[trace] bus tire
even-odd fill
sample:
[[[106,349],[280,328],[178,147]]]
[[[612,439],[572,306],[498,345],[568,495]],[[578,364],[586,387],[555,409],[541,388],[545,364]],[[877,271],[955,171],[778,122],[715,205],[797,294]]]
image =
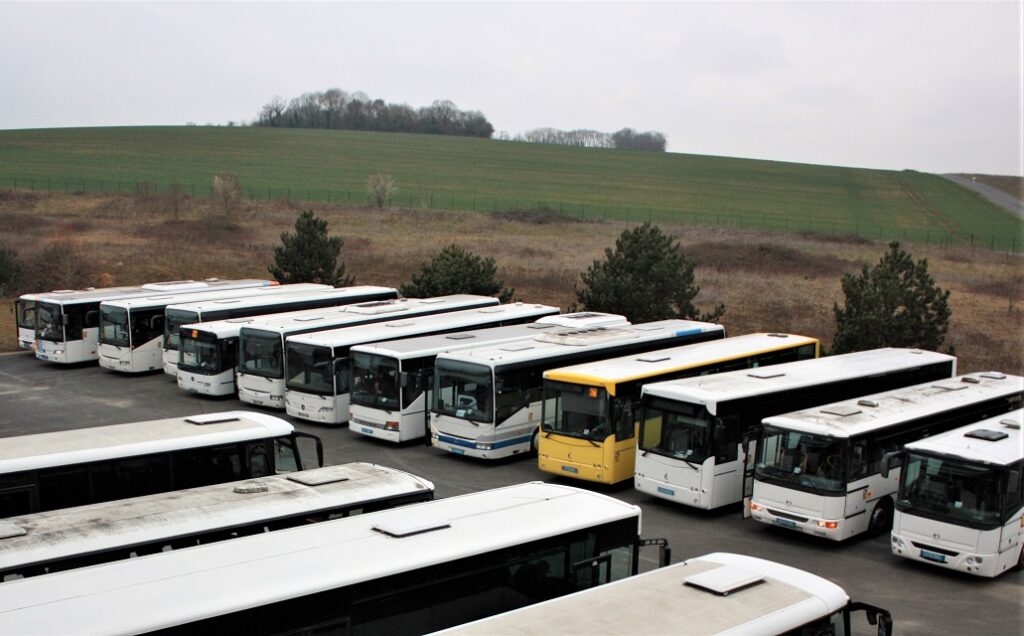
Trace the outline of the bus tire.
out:
[[[893,518],[893,505],[892,500],[888,497],[883,497],[878,502],[872,512],[869,524],[869,533],[873,536],[878,536],[886,532],[891,530]]]
[[[530,456],[538,456],[538,450],[539,428],[531,435],[530,450]]]
[[[1024,546],[1021,546],[1021,549],[1019,553],[1018,561],[1016,566],[1016,570],[1020,571],[1024,571]]]

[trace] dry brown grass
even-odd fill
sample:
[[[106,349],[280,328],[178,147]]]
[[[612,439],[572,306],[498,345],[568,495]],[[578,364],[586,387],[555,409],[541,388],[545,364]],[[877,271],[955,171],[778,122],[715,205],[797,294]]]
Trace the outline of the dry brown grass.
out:
[[[73,240],[81,255],[90,260],[103,284],[126,284],[170,278],[265,276],[281,233],[291,230],[298,212],[308,207],[329,221],[331,232],[343,235],[346,266],[359,282],[398,286],[446,244],[456,242],[479,254],[496,258],[505,285],[516,289],[517,298],[567,307],[574,302],[579,273],[602,255],[627,225],[620,222],[578,222],[538,223],[530,216],[415,210],[376,210],[315,203],[260,202],[251,204],[230,223],[203,200],[187,201],[175,217],[167,202],[130,196],[59,195],[0,199],[0,242],[17,247]],[[887,247],[862,240],[726,229],[667,225],[662,228],[679,238],[688,257],[697,264],[698,306],[706,310],[721,302],[728,308],[723,321],[732,335],[758,331],[788,331],[822,338],[827,347],[834,331],[833,303],[842,301],[840,276],[877,262]],[[1024,373],[1024,258],[975,249],[906,244],[915,258],[927,258],[937,284],[952,291],[953,318],[948,343],[954,347],[964,372],[993,368],[1014,373]],[[0,306],[0,347],[8,350],[14,346],[13,314]]]

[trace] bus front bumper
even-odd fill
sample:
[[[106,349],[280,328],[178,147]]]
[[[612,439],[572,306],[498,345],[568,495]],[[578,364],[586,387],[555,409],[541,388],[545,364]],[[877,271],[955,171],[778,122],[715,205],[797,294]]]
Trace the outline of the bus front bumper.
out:
[[[348,425],[350,430],[358,434],[367,436],[397,444],[401,441],[401,435],[398,421],[373,422],[350,414]]]
[[[538,466],[541,471],[560,476],[598,483],[610,484],[611,471],[606,466],[591,464],[585,464],[566,459],[538,454]]]
[[[961,552],[942,546],[936,546],[912,540],[907,537],[894,533],[891,536],[891,548],[893,555],[924,563],[981,577],[994,577],[1002,571],[998,569],[1000,561],[999,554],[979,554],[971,552]]]
[[[266,391],[261,391],[239,386],[238,389],[238,396],[239,400],[253,405],[282,410],[285,408],[283,395],[276,395]]]
[[[841,541],[849,538],[851,526],[843,519],[836,520],[811,518],[786,511],[768,507],[756,501],[751,501],[750,507],[751,517],[758,521],[774,526],[836,541]]]
[[[528,452],[531,437],[513,439],[497,443],[480,442],[439,433],[432,431],[431,444],[440,449],[456,455],[468,456],[483,459],[498,459]]]
[[[702,496],[699,486],[686,486],[653,479],[638,473],[634,476],[634,487],[637,491],[687,506],[703,509],[710,509],[709,500]],[[697,484],[701,481],[698,475]]]

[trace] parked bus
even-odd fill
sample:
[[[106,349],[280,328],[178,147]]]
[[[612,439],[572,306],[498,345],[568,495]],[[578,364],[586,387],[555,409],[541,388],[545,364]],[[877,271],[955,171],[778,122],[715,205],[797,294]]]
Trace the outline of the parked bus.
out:
[[[137,633],[165,630],[167,634],[298,634],[333,633],[401,636],[433,631],[631,576],[637,572],[641,509],[604,495],[554,484],[530,483],[426,502],[373,513],[0,584],[0,634]]]
[[[61,290],[35,294],[35,341],[36,357],[41,360],[64,364],[68,364],[98,359],[99,327],[99,307],[101,302],[163,293],[168,294],[190,291],[227,289],[260,285],[270,285],[272,281],[230,280],[209,279],[202,281],[190,280],[150,283],[141,286],[77,290]]]
[[[830,401],[950,377],[955,373],[956,360],[954,356],[908,349],[882,349],[786,363],[759,369],[734,371],[707,376],[644,385],[634,487],[641,492],[691,507],[713,509],[747,500],[753,477],[745,478],[744,460],[753,461],[752,449],[744,453],[744,439],[752,436],[765,417]]]
[[[889,611],[865,603],[852,601],[844,590],[833,582],[806,571],[759,558],[729,553],[713,553],[595,588],[585,590],[438,632],[436,636],[557,636],[637,633],[663,635],[676,634],[796,635],[847,636],[854,633],[852,619],[859,612],[865,612],[864,620],[875,627],[878,636],[890,636],[893,632],[893,622]]]
[[[724,328],[717,324],[680,320],[667,320],[619,328],[600,328],[538,335],[532,340],[441,354],[436,358],[431,410],[431,444],[451,453],[486,459],[494,459],[536,451],[543,400],[543,372],[549,369],[580,363],[724,337]]]
[[[794,335],[773,333],[769,334],[752,334],[548,370],[544,372],[544,405],[538,451],[539,470],[557,475],[601,483],[612,484],[634,479],[636,453],[636,436],[642,387],[648,383],[742,369],[754,368],[818,357],[819,344],[816,339]]]
[[[750,509],[754,520],[840,542],[863,532],[879,534],[891,528],[899,471],[889,471],[886,477],[881,476],[882,456],[908,443],[1020,408],[1024,402],[1024,378],[986,372],[918,385],[766,418],[759,436]]]
[[[240,298],[207,300],[168,306],[165,310],[163,354],[163,368],[166,373],[176,377],[179,358],[179,343],[181,326],[236,318],[280,313],[337,306],[376,300],[397,299],[397,292],[394,288],[367,286],[336,288],[318,284],[296,284],[264,289],[265,293]]]
[[[99,364],[102,368],[127,373],[137,373],[155,370],[162,368],[166,306],[208,300],[240,298],[256,295],[261,289],[273,296],[278,285],[269,286],[155,295],[138,298],[104,301],[100,305]]]
[[[891,537],[891,548],[894,555],[978,576],[994,577],[1012,568],[1024,569],[1024,441],[1021,428],[1024,423],[1024,410],[1018,410],[905,445],[897,463],[891,455],[883,457],[882,476],[886,477],[891,464],[902,466]]]
[[[313,332],[381,322],[394,322],[400,319],[499,305],[496,298],[474,295],[450,295],[425,299],[403,299],[371,302],[319,310],[310,310],[253,322],[242,326],[239,335],[239,359],[236,380],[238,396],[241,401],[270,408],[285,409],[285,340],[289,337]]]
[[[560,312],[555,306],[516,303],[446,313],[303,334],[287,337],[285,345],[285,409],[291,416],[320,423],[345,424],[349,419],[349,392],[356,391],[363,395],[395,395],[400,388],[397,367],[352,368],[350,348],[356,345],[418,336],[453,332],[469,328],[524,324]]]
[[[367,463],[353,463],[240,481],[14,517],[3,522],[4,530],[0,531],[0,582],[172,550],[381,510],[433,499],[433,483],[403,471]]]
[[[542,330],[555,331],[560,326],[572,329],[599,326],[626,326],[630,323],[621,316],[587,312],[548,316],[528,324],[426,336],[351,347],[353,375],[362,377],[359,389],[350,393],[350,411],[349,428],[354,432],[395,443],[425,437],[429,424],[429,406],[433,383],[434,364],[437,354],[532,339]],[[397,385],[381,384],[382,377],[389,374],[398,378]]]
[[[323,463],[322,444],[318,437],[296,431],[291,423],[265,414],[240,411],[225,412],[1,438],[0,447],[0,518],[164,492],[317,467]],[[303,446],[315,445],[315,458],[309,447],[300,451],[300,441]]]
[[[19,349],[31,350],[35,349],[36,327],[35,317],[36,311],[36,303],[40,294],[23,294],[15,302],[16,330]]]

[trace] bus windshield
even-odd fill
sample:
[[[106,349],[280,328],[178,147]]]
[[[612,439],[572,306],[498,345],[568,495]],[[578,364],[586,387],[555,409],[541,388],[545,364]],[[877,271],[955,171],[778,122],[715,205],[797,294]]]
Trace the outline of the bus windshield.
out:
[[[289,343],[287,347],[287,362],[288,376],[286,384],[287,389],[320,395],[335,395],[335,385],[333,379],[333,358],[331,349],[327,347],[296,343]]]
[[[24,328],[35,329],[35,317],[36,301],[32,300],[19,300],[16,301],[16,313],[17,327]]]
[[[129,327],[128,312],[125,308],[104,306],[100,306],[100,330],[99,339],[100,343],[121,347],[128,347],[130,343],[129,336]]]
[[[713,418],[704,405],[681,402],[661,403],[656,404],[664,408],[645,407],[641,422],[641,433],[638,442],[641,453],[650,452],[695,464],[702,464],[708,457],[713,456],[712,423]]]
[[[612,432],[609,417],[609,397],[605,388],[563,383],[548,383],[545,388],[544,399],[544,413],[541,430],[566,436],[603,442]]]
[[[953,524],[979,528],[993,528],[1001,525],[1000,478],[1002,474],[1000,469],[910,452],[908,452],[901,474],[897,506],[902,510],[911,510]]]
[[[195,336],[181,337],[181,343],[179,367],[183,370],[193,371],[210,375],[218,373],[222,370],[220,356],[219,357],[216,337],[212,334],[200,332],[196,332]]]
[[[493,384],[491,368],[484,365],[453,360],[439,359],[436,363],[433,398],[434,406],[432,410],[439,414],[480,422],[493,422],[493,411],[492,406]]]
[[[842,441],[835,438],[779,428],[765,425],[756,450],[756,478],[771,483],[816,494],[845,492],[842,465]]]
[[[257,330],[244,330],[242,338],[240,369],[243,373],[278,379],[283,378],[282,357],[282,336],[275,332],[269,332]]]
[[[167,350],[177,350],[179,346],[179,332],[182,325],[200,322],[198,312],[192,311],[173,309],[167,309],[165,313],[165,332],[164,345]]]
[[[56,342],[64,342],[64,334],[63,329],[60,323],[62,312],[60,305],[45,303],[38,303],[36,313],[36,334],[38,338],[49,341]]]
[[[352,352],[353,382],[350,401],[355,404],[394,411],[401,408],[399,398],[399,365],[395,358],[360,352]]]

